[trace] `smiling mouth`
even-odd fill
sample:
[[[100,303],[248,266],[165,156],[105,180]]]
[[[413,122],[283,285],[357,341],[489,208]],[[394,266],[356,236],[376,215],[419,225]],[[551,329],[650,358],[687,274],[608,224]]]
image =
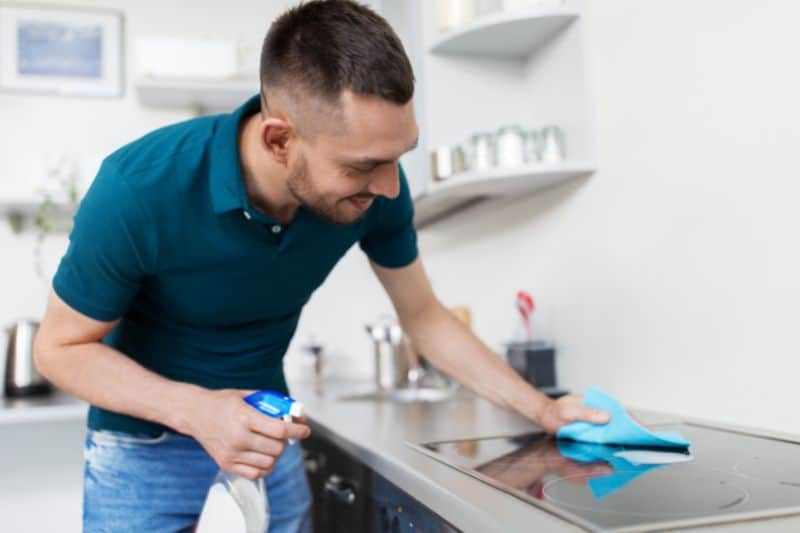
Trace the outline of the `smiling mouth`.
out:
[[[349,202],[360,211],[365,211],[369,208],[375,198],[371,196],[369,197],[354,197],[348,198]]]

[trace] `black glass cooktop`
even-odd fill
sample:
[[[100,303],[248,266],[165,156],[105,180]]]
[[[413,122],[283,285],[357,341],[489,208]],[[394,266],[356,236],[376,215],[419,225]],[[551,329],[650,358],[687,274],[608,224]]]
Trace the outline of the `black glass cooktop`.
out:
[[[800,444],[690,424],[676,424],[653,427],[658,430],[677,431],[693,443],[688,452],[586,444],[569,441],[557,441],[541,433],[533,433],[517,436],[423,443],[414,447],[432,457],[508,492],[589,530],[647,531],[675,527],[794,514],[800,514]]]

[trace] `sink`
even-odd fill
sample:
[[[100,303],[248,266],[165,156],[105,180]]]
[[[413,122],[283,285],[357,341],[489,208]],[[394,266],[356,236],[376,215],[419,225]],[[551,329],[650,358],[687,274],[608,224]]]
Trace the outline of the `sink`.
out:
[[[338,399],[345,401],[375,401],[405,403],[436,402],[442,401],[452,398],[457,389],[453,387],[427,387],[423,386],[383,390],[375,390],[367,392],[342,396]]]

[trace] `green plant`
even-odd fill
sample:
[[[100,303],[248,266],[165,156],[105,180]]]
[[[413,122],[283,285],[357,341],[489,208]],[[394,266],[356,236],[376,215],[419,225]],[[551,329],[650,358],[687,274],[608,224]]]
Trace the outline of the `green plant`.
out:
[[[63,156],[55,166],[51,166],[48,170],[48,184],[57,186],[42,187],[38,192],[42,198],[34,218],[34,224],[36,231],[34,251],[34,271],[43,282],[49,283],[45,276],[42,265],[42,252],[44,243],[48,236],[59,234],[69,234],[72,228],[72,217],[77,209],[79,198],[78,184],[79,174],[76,166]]]

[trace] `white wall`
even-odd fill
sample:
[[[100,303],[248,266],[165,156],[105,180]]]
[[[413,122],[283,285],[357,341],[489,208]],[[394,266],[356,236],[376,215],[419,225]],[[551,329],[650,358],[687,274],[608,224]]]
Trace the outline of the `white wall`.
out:
[[[742,423],[800,432],[800,418],[795,414],[793,389],[800,366],[800,331],[797,327],[800,249],[796,235],[800,216],[794,205],[800,189],[794,158],[800,112],[796,97],[800,78],[787,57],[800,43],[791,26],[800,9],[788,2],[593,2],[591,49],[596,111],[599,173],[584,183],[493,210],[473,211],[433,229],[425,238],[427,260],[441,295],[448,300],[465,293],[475,308],[480,332],[498,342],[505,330],[495,317],[510,306],[513,288],[529,286],[552,315],[551,333],[561,347],[561,377],[566,384],[579,390],[592,383],[602,386],[631,404]],[[490,272],[497,283],[476,282]],[[459,277],[447,274],[458,267]]]

